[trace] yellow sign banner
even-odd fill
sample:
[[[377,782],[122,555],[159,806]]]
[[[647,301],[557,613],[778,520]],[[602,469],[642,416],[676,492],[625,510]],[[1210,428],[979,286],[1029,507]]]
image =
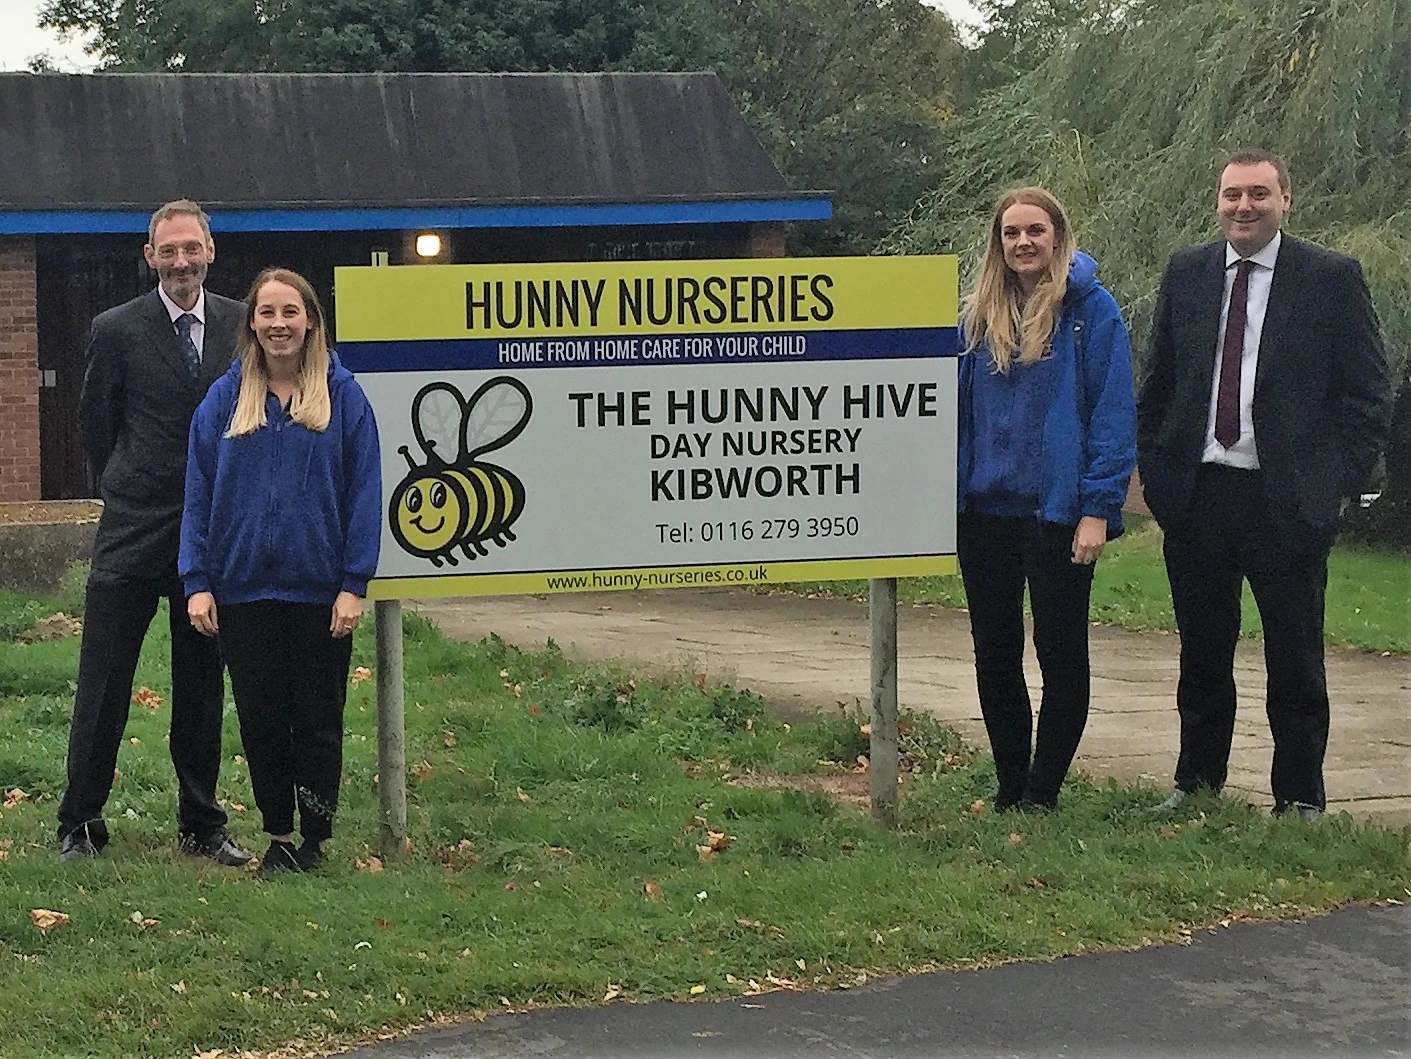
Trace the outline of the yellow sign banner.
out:
[[[954,327],[957,320],[957,265],[954,256],[759,259],[505,265],[425,266],[339,268],[336,273],[339,342],[526,338],[718,332],[837,331]]]

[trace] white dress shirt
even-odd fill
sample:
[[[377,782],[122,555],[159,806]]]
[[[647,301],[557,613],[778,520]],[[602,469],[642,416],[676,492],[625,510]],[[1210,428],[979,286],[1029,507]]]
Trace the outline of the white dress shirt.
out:
[[[1259,465],[1252,413],[1258,354],[1277,257],[1282,238],[1281,230],[1260,250],[1247,259],[1253,263],[1248,279],[1246,320],[1240,370],[1239,439],[1233,447],[1226,449],[1215,439],[1215,424],[1223,357],[1223,340],[1227,324],[1230,295],[1240,257],[1233,247],[1226,243],[1226,267],[1223,298],[1202,461],[1244,469],[1258,469]]]
[[[204,287],[199,289],[197,301],[190,310],[182,309],[169,297],[164,289],[158,286],[158,293],[169,314],[174,331],[177,319],[188,312],[196,318],[191,329],[191,336],[198,354],[198,359],[203,358],[203,347],[205,323],[205,309],[206,305]]]

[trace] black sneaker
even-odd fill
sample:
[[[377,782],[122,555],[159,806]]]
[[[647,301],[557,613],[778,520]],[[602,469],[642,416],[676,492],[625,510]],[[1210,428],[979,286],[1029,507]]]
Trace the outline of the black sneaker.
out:
[[[105,821],[101,818],[94,818],[75,827],[62,837],[60,843],[59,858],[61,862],[72,862],[96,857],[109,840]]]
[[[234,867],[244,867],[254,858],[251,854],[236,844],[225,829],[222,828],[208,834],[199,836],[190,832],[184,832],[179,837],[179,850],[188,855],[208,858],[223,866]]]
[[[305,870],[299,859],[299,852],[292,843],[272,839],[269,848],[263,856],[257,873],[264,876],[286,872],[301,873]]]
[[[326,858],[321,848],[321,843],[305,839],[296,852],[296,856],[303,870],[307,872],[316,870],[322,867],[325,862]]]

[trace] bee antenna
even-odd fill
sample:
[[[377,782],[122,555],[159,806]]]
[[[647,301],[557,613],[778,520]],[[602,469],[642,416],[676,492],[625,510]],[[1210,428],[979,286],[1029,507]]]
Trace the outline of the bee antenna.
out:
[[[414,471],[418,469],[410,454],[409,447],[405,445],[399,447],[397,451],[405,458],[409,465],[409,469]]]

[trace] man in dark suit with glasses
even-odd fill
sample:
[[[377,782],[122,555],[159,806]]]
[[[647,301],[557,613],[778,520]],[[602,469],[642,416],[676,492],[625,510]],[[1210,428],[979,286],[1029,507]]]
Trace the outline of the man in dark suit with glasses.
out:
[[[187,619],[184,591],[176,570],[188,434],[192,414],[211,383],[229,368],[243,311],[240,303],[203,290],[215,249],[207,216],[196,203],[181,199],[161,206],[151,217],[144,257],[159,279],[157,289],[98,315],[92,326],[79,414],[85,447],[104,508],[94,544],[67,761],[67,787],[59,811],[60,860],[75,861],[98,855],[110,837],[101,811],[110,793],[143,639],[162,598],[168,599],[171,642],[170,751],[178,781],[178,844],[181,851],[236,867],[252,858],[230,838],[215,792],[220,764],[224,687],[217,644],[194,630]]]

